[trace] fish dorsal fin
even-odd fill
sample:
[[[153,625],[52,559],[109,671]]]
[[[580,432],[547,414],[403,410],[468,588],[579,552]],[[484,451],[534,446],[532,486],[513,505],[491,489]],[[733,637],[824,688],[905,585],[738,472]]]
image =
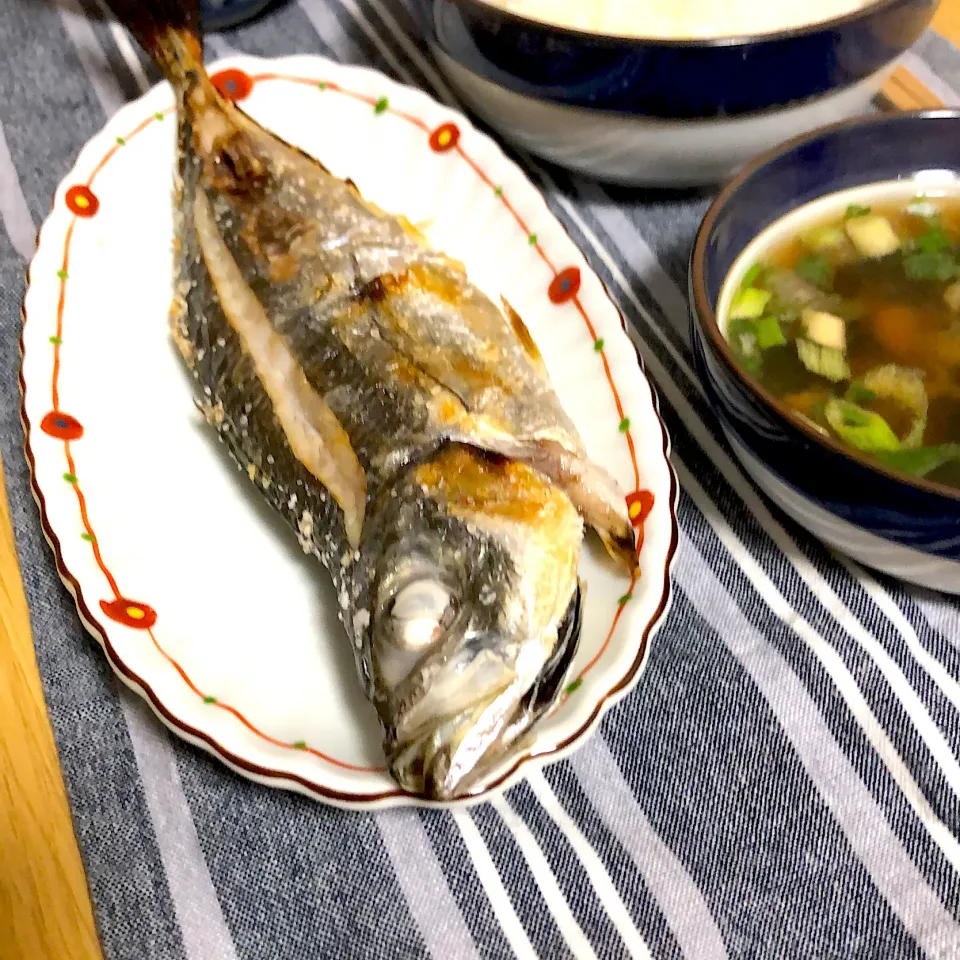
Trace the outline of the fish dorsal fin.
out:
[[[325,400],[311,385],[284,338],[276,332],[259,301],[244,279],[240,270],[219,233],[210,204],[205,194],[199,191],[194,204],[195,226],[201,252],[217,293],[217,298],[227,320],[239,337],[269,398],[287,441],[300,462],[324,485],[343,512],[347,538],[355,549],[359,544],[363,525],[367,492],[366,477],[345,430]]]

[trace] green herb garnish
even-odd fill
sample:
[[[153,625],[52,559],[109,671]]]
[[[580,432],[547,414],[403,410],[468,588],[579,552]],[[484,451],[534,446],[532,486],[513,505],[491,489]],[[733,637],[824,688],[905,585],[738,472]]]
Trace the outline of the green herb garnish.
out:
[[[852,204],[847,207],[844,215],[845,219],[850,219],[869,215],[872,212],[870,207],[857,204]]]
[[[812,254],[801,258],[796,267],[796,272],[799,276],[823,290],[831,290],[833,282],[834,269],[831,263],[824,255]]]
[[[915,250],[926,253],[942,253],[950,250],[952,246],[951,236],[940,225],[933,225],[914,241]]]
[[[903,260],[904,271],[908,279],[916,281],[937,281],[946,282],[960,276],[960,267],[955,256],[948,252],[928,252],[919,251],[906,254]]]

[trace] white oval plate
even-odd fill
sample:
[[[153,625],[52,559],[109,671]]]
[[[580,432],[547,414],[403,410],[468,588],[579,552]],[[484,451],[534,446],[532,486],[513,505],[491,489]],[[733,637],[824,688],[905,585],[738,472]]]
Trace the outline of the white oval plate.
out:
[[[171,295],[172,181],[175,125],[172,92],[164,83],[124,108],[84,147],[42,228],[25,298],[22,371],[23,415],[36,495],[59,569],[87,627],[102,646],[115,670],[178,735],[212,752],[242,775],[349,807],[423,802],[400,791],[385,771],[376,714],[363,698],[326,574],[241,477],[195,409],[183,367],[167,333]],[[316,156],[338,176],[352,178],[368,199],[421,225],[435,245],[465,262],[475,282],[494,296],[502,293],[525,319],[590,454],[651,510],[642,524],[641,575],[633,588],[591,545],[584,551],[580,573],[587,584],[584,628],[568,694],[522,753],[488,778],[483,790],[504,787],[521,775],[525,763],[556,759],[586,737],[609,707],[632,687],[647,657],[649,638],[668,607],[670,562],[676,545],[675,480],[667,459],[668,439],[636,354],[602,285],[525,175],[461,115],[377,73],[309,56],[270,60],[233,56],[212,68],[241,95],[243,108],[282,137]]]

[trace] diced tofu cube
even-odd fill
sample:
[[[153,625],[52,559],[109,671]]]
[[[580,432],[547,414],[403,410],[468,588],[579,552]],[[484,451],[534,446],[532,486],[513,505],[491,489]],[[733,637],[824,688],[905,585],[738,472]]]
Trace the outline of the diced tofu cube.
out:
[[[871,215],[847,219],[845,225],[846,232],[862,257],[881,258],[896,252],[900,247],[900,241],[888,220],[882,216]]]
[[[801,318],[808,338],[822,346],[844,352],[846,348],[846,325],[843,319],[831,313],[811,309],[807,309],[802,312]]]
[[[948,287],[944,292],[944,301],[950,309],[956,312],[960,312],[960,281],[956,281]]]

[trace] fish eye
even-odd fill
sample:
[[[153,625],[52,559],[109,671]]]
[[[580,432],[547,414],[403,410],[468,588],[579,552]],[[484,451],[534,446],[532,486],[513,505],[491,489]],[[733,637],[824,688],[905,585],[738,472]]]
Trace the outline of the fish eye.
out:
[[[423,650],[435,642],[447,632],[456,618],[459,608],[458,600],[449,586],[432,577],[424,577],[410,581],[398,590],[389,605],[388,612],[392,635],[399,646],[409,650]]]

